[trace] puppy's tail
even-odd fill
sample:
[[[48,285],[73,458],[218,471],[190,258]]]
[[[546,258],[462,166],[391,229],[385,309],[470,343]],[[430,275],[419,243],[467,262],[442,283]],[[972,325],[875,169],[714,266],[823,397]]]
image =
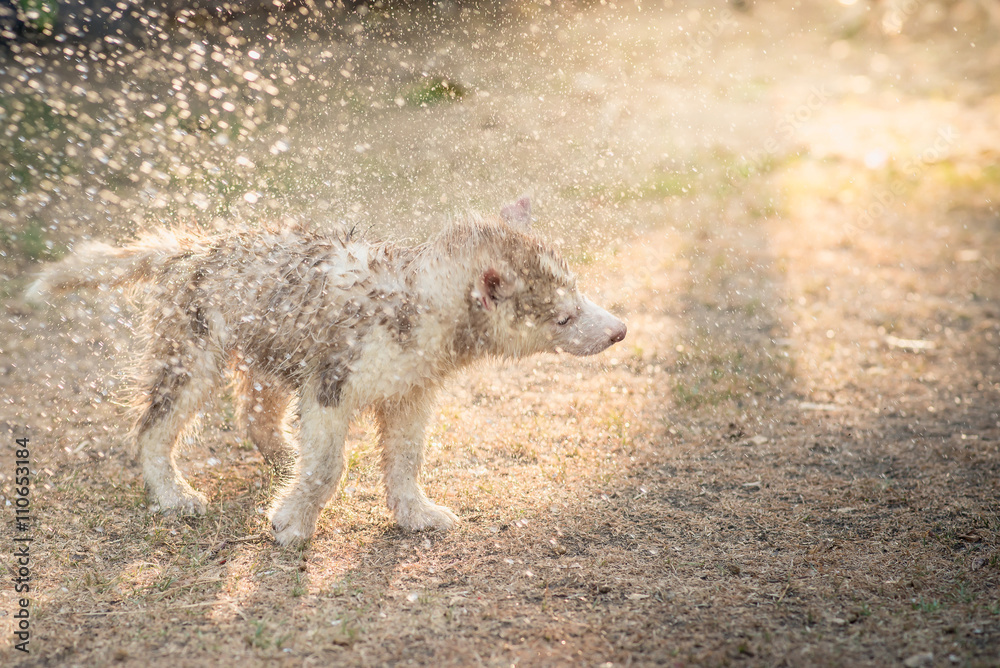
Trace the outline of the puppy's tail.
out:
[[[116,247],[100,242],[87,242],[77,245],[72,254],[43,269],[36,280],[29,286],[24,295],[24,300],[29,303],[42,304],[48,296],[83,288],[114,287],[150,281],[177,258],[191,251],[196,243],[193,237],[165,230],[161,230],[123,247]]]

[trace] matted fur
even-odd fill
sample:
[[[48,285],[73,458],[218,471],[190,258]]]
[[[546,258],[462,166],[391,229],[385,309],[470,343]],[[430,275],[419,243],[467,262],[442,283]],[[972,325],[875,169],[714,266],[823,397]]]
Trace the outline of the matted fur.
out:
[[[451,527],[458,519],[449,509],[430,503],[417,483],[423,458],[424,431],[436,389],[454,370],[483,357],[518,358],[538,352],[563,350],[579,355],[594,354],[625,337],[625,325],[581,295],[565,262],[530,232],[530,205],[524,197],[494,217],[474,217],[451,226],[427,244],[411,247],[369,242],[346,231],[324,233],[298,228],[206,236],[162,230],[121,248],[91,242],[47,269],[28,291],[35,301],[49,293],[85,287],[142,285],[144,349],[139,364],[137,416],[133,435],[152,502],[159,510],[204,513],[206,500],[185,481],[175,465],[174,452],[180,433],[220,386],[229,370],[235,375],[243,425],[268,462],[292,463],[287,424],[288,406],[296,404],[301,424],[290,484],[276,497],[270,515],[278,543],[287,544],[311,537],[320,511],[336,489],[343,471],[343,447],[350,419],[359,409],[372,408],[378,426],[388,504],[400,526],[413,530]]]

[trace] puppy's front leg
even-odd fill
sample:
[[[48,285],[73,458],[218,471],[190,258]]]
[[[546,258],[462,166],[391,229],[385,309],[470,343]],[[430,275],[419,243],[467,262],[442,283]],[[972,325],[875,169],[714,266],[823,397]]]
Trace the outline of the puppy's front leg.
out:
[[[382,461],[388,505],[399,525],[408,530],[451,529],[458,521],[458,517],[448,508],[432,503],[425,495],[419,485],[419,474],[423,459],[425,428],[431,409],[430,397],[420,392],[401,402],[383,405],[376,413],[380,434]]]
[[[283,546],[306,541],[314,533],[319,514],[336,489],[342,475],[344,464],[344,446],[351,412],[339,406],[331,407],[322,405],[315,397],[303,397],[300,402],[300,454],[291,484],[276,498],[270,515],[276,541]]]

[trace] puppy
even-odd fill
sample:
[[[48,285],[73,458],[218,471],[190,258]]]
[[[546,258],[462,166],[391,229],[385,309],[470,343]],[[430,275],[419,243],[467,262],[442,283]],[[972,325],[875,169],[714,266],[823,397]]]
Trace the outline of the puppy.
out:
[[[543,351],[592,355],[625,338],[627,326],[581,294],[565,262],[530,231],[530,200],[523,198],[490,217],[474,217],[450,226],[429,242],[412,247],[366,241],[345,230],[332,234],[299,229],[207,236],[163,230],[120,248],[93,242],[45,270],[29,290],[29,298],[82,287],[143,286],[145,347],[140,362],[140,399],[134,435],[152,505],[160,510],[196,514],[204,513],[207,499],[189,485],[176,467],[174,451],[181,432],[224,381],[227,370],[235,374],[248,434],[270,462],[290,461],[292,449],[285,439],[288,408],[295,398],[300,422],[298,453],[288,485],[276,498],[269,514],[278,544],[303,542],[314,533],[318,515],[337,487],[344,467],[344,444],[350,419],[361,409],[372,409],[377,423],[388,505],[399,525],[409,530],[448,529],[458,521],[455,513],[427,499],[419,484],[426,427],[436,389],[455,371],[481,358],[519,358]]]

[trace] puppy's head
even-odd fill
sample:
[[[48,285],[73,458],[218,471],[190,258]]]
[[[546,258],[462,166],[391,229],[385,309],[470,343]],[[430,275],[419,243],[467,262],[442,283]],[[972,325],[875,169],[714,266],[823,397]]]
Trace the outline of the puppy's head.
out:
[[[534,236],[530,229],[531,217],[530,201],[525,197],[502,208],[499,218],[481,222],[475,265],[478,271],[469,295],[475,321],[481,327],[487,349],[492,353],[506,357],[521,357],[540,352],[567,352],[579,356],[595,354],[624,339],[626,332],[625,324],[580,293],[574,276],[563,259]]]

